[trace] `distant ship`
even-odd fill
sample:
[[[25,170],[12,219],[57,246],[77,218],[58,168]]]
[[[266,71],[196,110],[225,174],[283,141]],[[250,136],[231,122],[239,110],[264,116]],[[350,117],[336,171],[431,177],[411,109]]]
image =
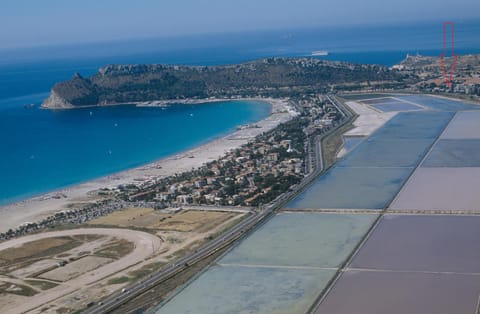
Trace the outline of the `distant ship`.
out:
[[[329,54],[329,52],[325,50],[321,50],[317,51],[314,51],[310,54],[313,56],[328,56]]]

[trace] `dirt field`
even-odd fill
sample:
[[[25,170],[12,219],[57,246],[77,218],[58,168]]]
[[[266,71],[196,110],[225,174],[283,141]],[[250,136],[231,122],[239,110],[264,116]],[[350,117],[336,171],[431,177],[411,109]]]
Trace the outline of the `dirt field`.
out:
[[[203,233],[220,224],[238,215],[238,213],[197,211],[185,211],[173,216],[169,217],[162,221],[157,223],[155,227],[162,230],[167,230],[183,232],[194,232]]]
[[[202,233],[207,231],[238,215],[236,212],[232,212],[184,210],[178,213],[164,213],[147,208],[130,208],[121,211],[115,212],[107,216],[98,218],[90,222],[91,225],[99,225],[129,227],[143,228],[159,230],[185,232],[193,232]]]
[[[122,229],[85,228],[43,233],[23,237],[0,243],[0,307],[3,313],[21,313],[36,309],[43,313],[44,308],[38,308],[51,301],[76,291],[80,288],[100,280],[138,263],[155,254],[160,249],[161,241],[158,237],[144,232]]]
[[[58,267],[59,263],[67,263],[87,255],[96,253],[96,251],[114,248],[118,244],[116,239],[98,235],[81,235],[79,236],[64,236],[34,240],[17,246],[9,247],[0,251],[0,275],[3,275],[21,280],[29,278],[35,279],[38,275],[49,271]]]
[[[106,216],[100,217],[89,222],[90,225],[112,225],[120,227],[128,227],[149,228],[158,221],[166,218],[172,215],[170,214],[166,214],[155,211],[151,208],[129,208],[124,210],[114,212]]]
[[[44,239],[29,242],[17,247],[13,247],[0,251],[0,273],[5,269],[18,264],[22,264],[35,261],[36,259],[61,253],[81,245],[81,242],[71,237],[60,237],[56,238]],[[25,266],[24,264],[19,266]]]
[[[41,278],[47,279],[52,281],[63,282],[70,280],[79,276],[96,268],[109,263],[113,261],[112,259],[102,257],[92,256],[87,256],[68,264],[63,267],[58,267],[39,276]]]
[[[162,212],[147,208],[129,208],[94,220],[85,228],[49,232],[18,238],[0,244],[0,306],[2,313],[16,313],[20,312],[37,313],[71,313],[84,309],[91,301],[97,301],[130,283],[144,277],[168,263],[183,256],[214,237],[246,215],[248,211],[218,211],[209,208],[202,210],[190,210],[186,209],[175,212]]]
[[[11,294],[23,296],[32,296],[36,294],[37,292],[36,290],[27,285],[23,285],[15,283],[0,281],[0,294]]]

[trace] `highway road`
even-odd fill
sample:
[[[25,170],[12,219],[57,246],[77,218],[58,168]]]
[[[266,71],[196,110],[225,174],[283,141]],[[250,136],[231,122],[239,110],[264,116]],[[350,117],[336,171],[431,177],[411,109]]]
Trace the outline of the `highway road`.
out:
[[[329,96],[329,100],[341,111],[344,117],[338,125],[327,132],[323,134],[316,136],[314,141],[315,163],[315,169],[288,192],[281,195],[262,210],[253,210],[249,216],[233,227],[221,236],[211,241],[200,248],[171,264],[167,265],[157,272],[152,274],[148,277],[125,288],[122,292],[118,292],[106,298],[101,302],[85,311],[84,313],[91,314],[96,314],[107,313],[113,310],[146,291],[151,289],[167,279],[182,271],[191,265],[200,260],[207,257],[241,238],[250,231],[259,226],[274,214],[277,209],[280,209],[312,183],[323,171],[321,143],[323,139],[340,127],[349,122],[352,116],[335,98]]]

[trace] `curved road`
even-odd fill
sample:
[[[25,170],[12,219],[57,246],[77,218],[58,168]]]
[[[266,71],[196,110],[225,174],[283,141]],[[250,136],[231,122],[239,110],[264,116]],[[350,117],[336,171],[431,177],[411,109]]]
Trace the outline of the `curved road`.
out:
[[[107,277],[112,274],[120,271],[151,256],[161,248],[161,241],[158,237],[144,232],[126,229],[104,228],[81,228],[77,229],[49,232],[26,236],[0,243],[0,250],[4,250],[11,247],[17,247],[29,242],[56,237],[82,235],[103,235],[127,240],[134,243],[134,249],[128,254],[119,259],[84,274],[57,286],[37,294],[34,298],[30,298],[20,305],[14,304],[12,308],[2,308],[2,313],[23,313],[39,307],[49,302],[73,292],[79,288]]]

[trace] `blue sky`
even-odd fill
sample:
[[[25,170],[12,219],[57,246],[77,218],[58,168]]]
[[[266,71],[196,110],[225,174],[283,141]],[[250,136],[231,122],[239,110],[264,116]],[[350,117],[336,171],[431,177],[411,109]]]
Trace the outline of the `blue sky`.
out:
[[[241,31],[248,30],[320,26],[330,27],[348,24],[375,24],[413,22],[424,20],[452,20],[480,18],[480,0],[333,0],[200,0],[15,0],[0,0],[0,48],[46,45],[159,36],[174,36],[182,34]]]

